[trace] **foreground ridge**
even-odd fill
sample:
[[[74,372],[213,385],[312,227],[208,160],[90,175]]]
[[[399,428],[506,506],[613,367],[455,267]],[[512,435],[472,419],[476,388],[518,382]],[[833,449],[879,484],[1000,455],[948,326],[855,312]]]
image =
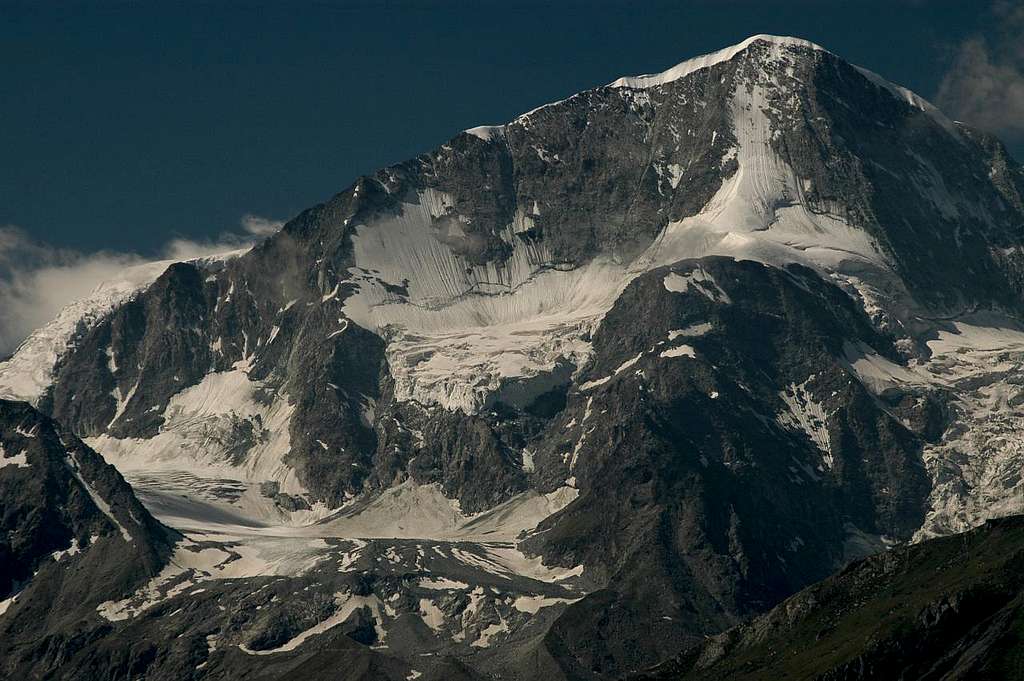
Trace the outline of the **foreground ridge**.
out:
[[[918,678],[971,679],[1017,679],[1024,664],[1020,633],[1024,618],[1022,559],[1024,555],[1024,516],[993,520],[960,536],[936,539],[917,545],[905,546],[856,562],[838,575],[798,593],[768,613],[693,648],[648,673],[630,677],[636,681],[660,679],[827,679]]]

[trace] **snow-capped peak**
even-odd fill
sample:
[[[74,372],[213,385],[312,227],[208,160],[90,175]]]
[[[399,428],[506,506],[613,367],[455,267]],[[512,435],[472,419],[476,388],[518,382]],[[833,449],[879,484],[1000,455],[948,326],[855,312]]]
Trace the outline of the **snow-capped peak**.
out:
[[[778,46],[788,46],[805,47],[820,51],[828,51],[814,43],[800,38],[759,34],[750,37],[737,44],[715,52],[689,59],[661,73],[622,77],[609,84],[610,87],[627,87],[639,89],[653,87],[675,81],[697,71],[729,60],[741,53],[757,42],[765,42]]]
[[[756,43],[769,43],[773,48],[802,47],[830,54],[834,54],[819,45],[807,40],[793,37],[759,34],[750,37],[735,45],[707,54],[687,60],[661,73],[622,77],[610,83],[608,87],[621,88],[646,89],[670,83],[685,77],[695,72],[730,60]],[[935,106],[915,92],[896,84],[865,68],[854,65],[855,69],[874,84],[888,91],[896,98],[926,113],[959,140],[959,133],[951,121]]]

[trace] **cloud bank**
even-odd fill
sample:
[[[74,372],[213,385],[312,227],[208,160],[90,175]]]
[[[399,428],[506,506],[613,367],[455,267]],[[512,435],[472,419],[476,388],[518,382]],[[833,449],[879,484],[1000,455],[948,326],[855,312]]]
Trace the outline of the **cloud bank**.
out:
[[[935,102],[950,116],[982,129],[1010,138],[1019,139],[1024,138],[1024,39],[1024,5],[1014,2],[996,2],[992,10],[998,28],[995,34],[987,38],[975,34],[960,44],[950,69],[941,81]]]
[[[29,334],[55,317],[66,304],[87,295],[100,284],[113,278],[126,268],[158,260],[186,260],[242,248],[271,234],[282,226],[282,222],[247,214],[240,221],[242,233],[227,232],[208,242],[177,238],[166,242],[156,259],[145,258],[137,254],[112,251],[85,253],[75,250],[58,248],[40,241],[16,226],[0,226],[0,360],[12,353]]]

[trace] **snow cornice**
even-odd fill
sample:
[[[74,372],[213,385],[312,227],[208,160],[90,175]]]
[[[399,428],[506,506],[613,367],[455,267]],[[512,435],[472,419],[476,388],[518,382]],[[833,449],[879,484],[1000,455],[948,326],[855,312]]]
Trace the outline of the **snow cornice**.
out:
[[[612,87],[627,87],[637,89],[649,88],[672,82],[698,71],[729,60],[746,50],[755,43],[762,42],[780,46],[804,47],[823,52],[828,51],[812,42],[800,38],[759,34],[750,37],[735,45],[707,54],[690,59],[660,73],[621,77],[608,85]]]

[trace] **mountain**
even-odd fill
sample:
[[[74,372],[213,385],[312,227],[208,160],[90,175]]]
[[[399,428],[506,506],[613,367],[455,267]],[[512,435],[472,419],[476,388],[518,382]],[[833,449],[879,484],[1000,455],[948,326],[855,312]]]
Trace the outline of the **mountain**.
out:
[[[959,536],[935,539],[864,559],[822,583],[806,589],[749,623],[714,637],[651,672],[631,677],[637,679],[843,679],[907,678],[912,679],[1015,679],[1024,671],[1024,648],[1021,636],[1024,631],[1024,562],[1024,518],[995,520]]]
[[[190,656],[173,673],[230,678],[251,669],[308,675],[342,649],[379,676],[593,679],[644,669],[772,607],[858,558],[1024,511],[1022,420],[1024,173],[997,140],[953,121],[916,95],[801,39],[758,36],[658,74],[626,78],[529,112],[504,125],[473,128],[426,154],[363,178],[245,253],[154,268],[79,302],[33,336],[0,369],[0,389],[32,404],[117,467],[153,516],[179,533],[172,572],[98,610],[118,640],[150,640],[181,609],[188,609]],[[171,669],[152,663],[136,670],[155,678]]]

